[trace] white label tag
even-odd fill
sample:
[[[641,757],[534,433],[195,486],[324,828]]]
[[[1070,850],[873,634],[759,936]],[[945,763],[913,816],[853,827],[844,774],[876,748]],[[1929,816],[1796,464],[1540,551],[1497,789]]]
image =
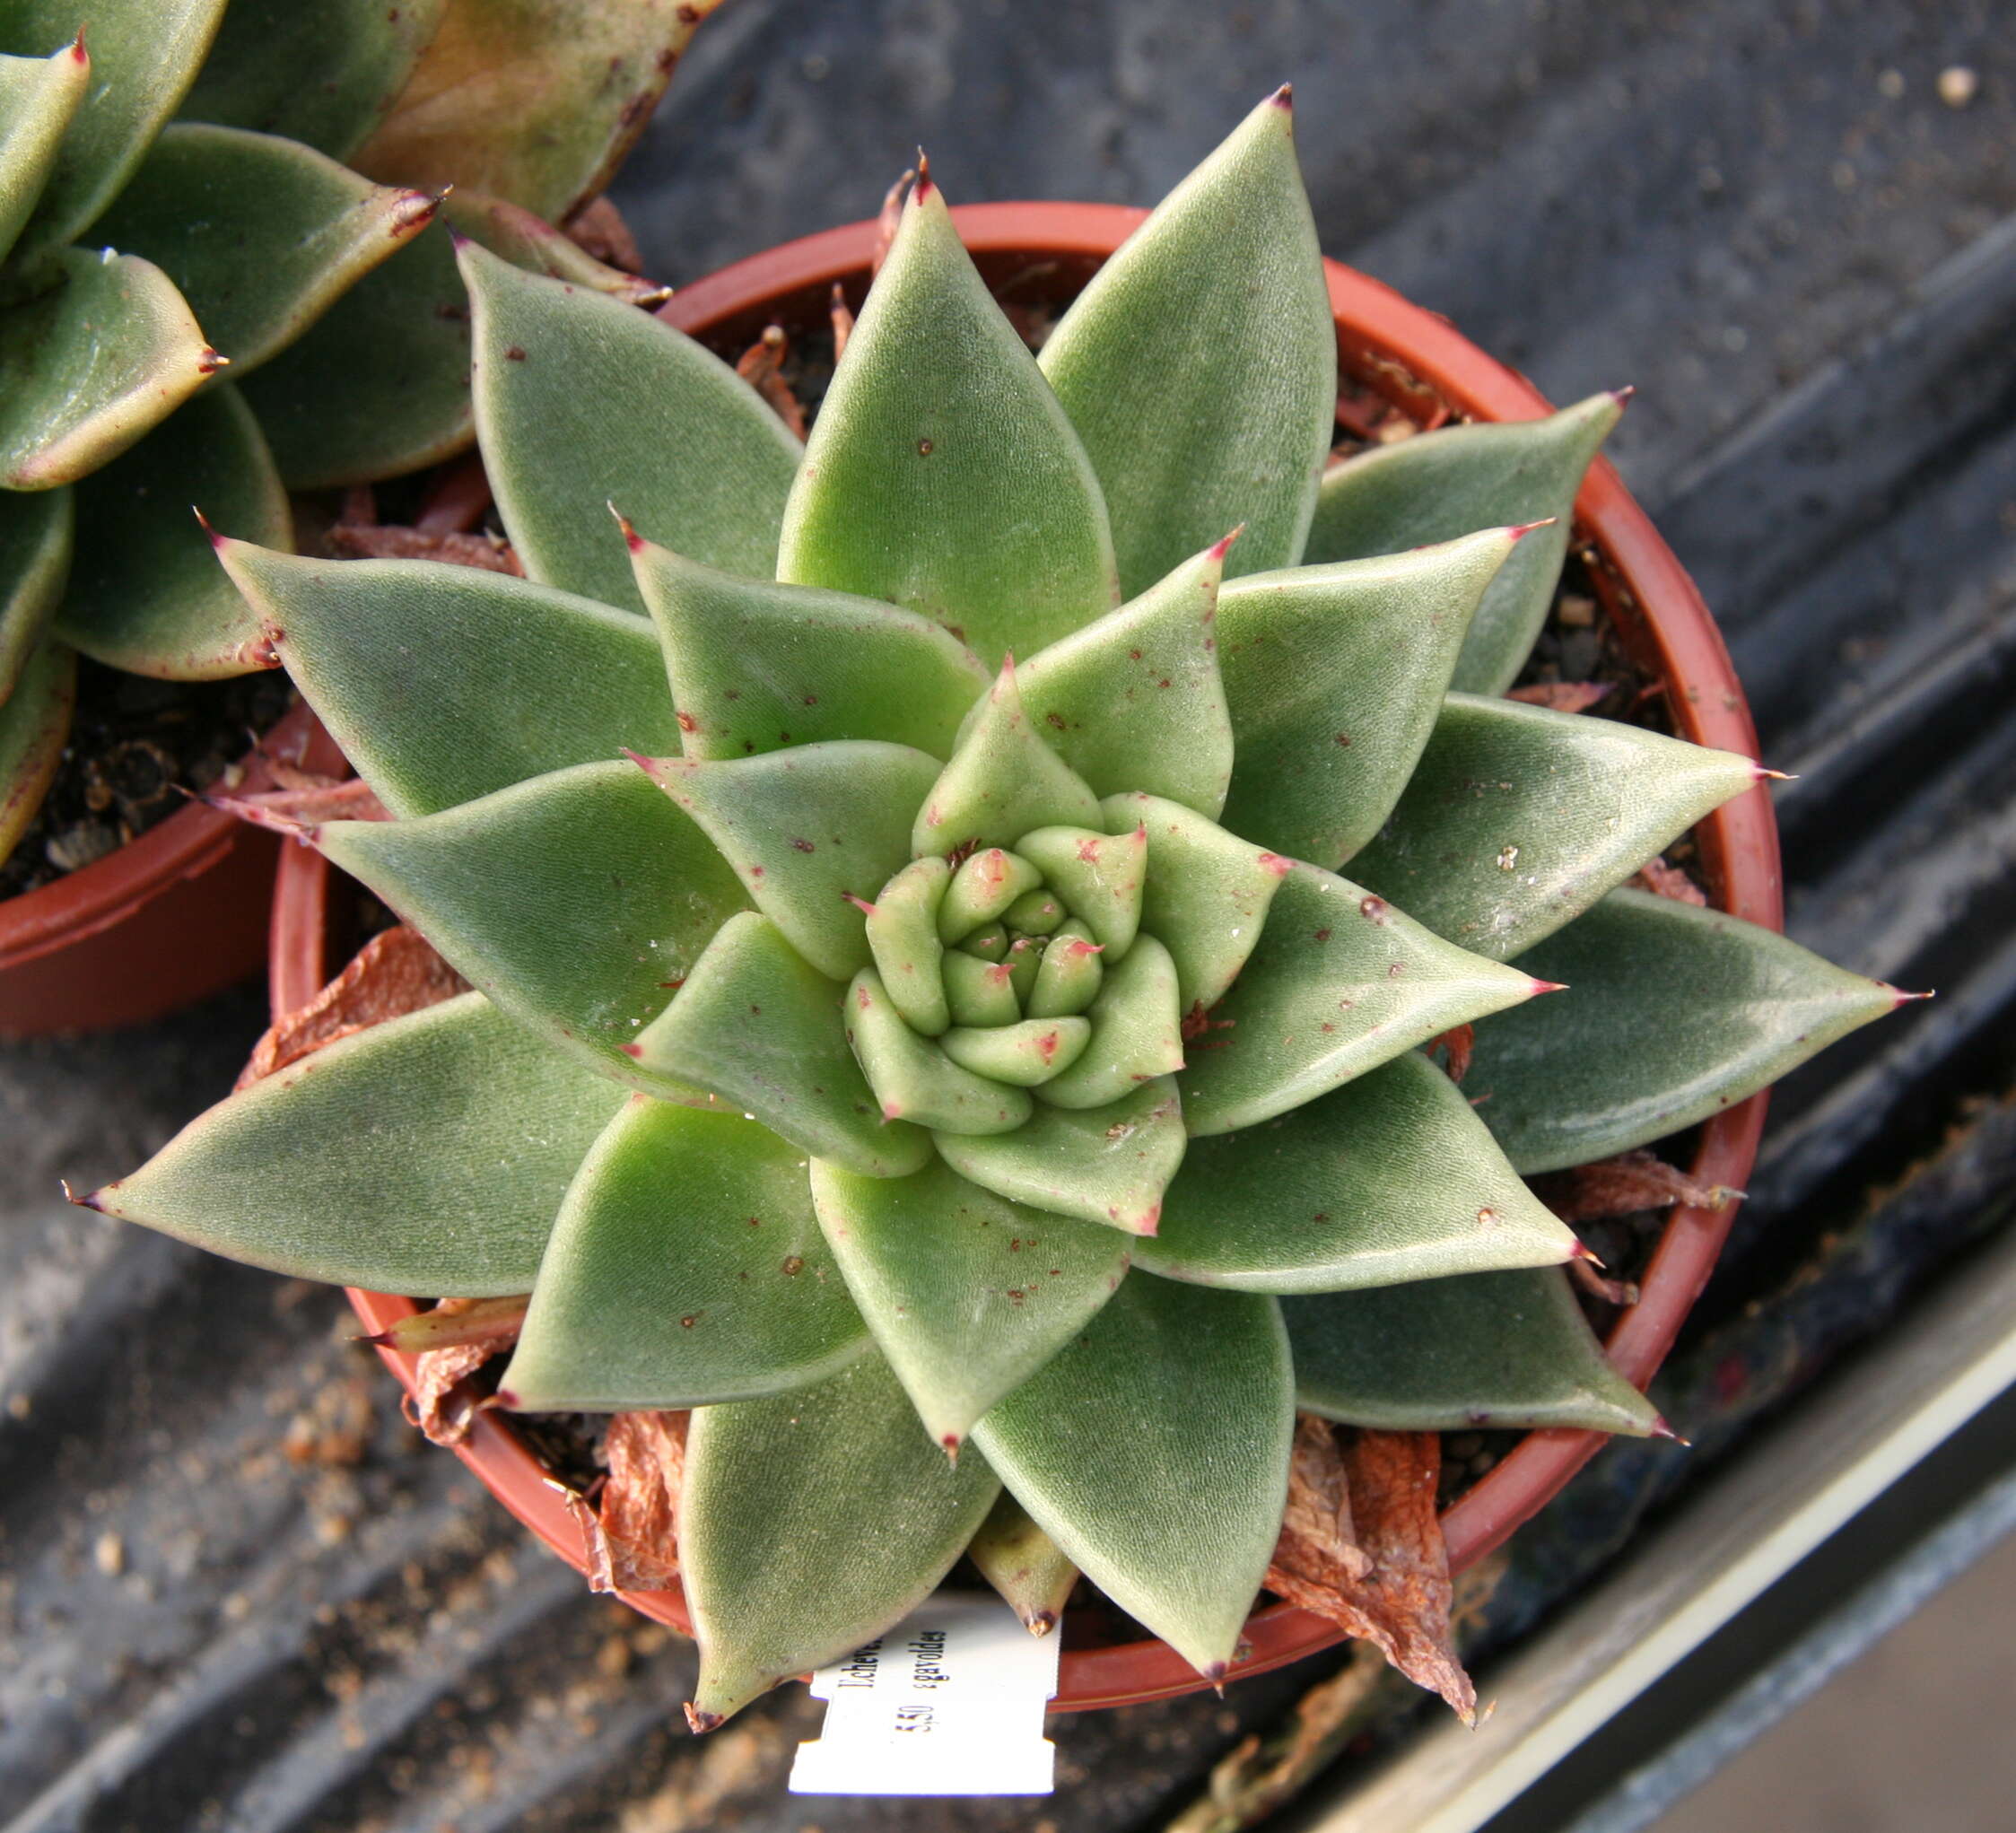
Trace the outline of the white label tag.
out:
[[[790,1793],[879,1795],[1034,1795],[1053,1791],[1055,1747],[1043,1736],[1045,1705],[1057,1690],[1059,1637],[1034,1637],[999,1598],[940,1594],[874,1643],[812,1675],[811,1692],[829,1704],[819,1740],[799,1745],[789,1781]]]

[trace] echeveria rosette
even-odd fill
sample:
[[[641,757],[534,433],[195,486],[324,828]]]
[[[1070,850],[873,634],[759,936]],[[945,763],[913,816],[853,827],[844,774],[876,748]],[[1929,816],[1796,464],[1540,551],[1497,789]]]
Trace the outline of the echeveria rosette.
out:
[[[285,1272],[427,1296],[533,1295],[500,1397],[523,1409],[694,1408],[679,1550],[702,1654],[700,1724],[887,1627],[931,1589],[969,1542],[1045,1545],[1040,1585],[1005,1589],[1039,1627],[1072,1565],[1210,1676],[1225,1671],[1276,1541],[1296,1404],[1349,1423],[1653,1427],[1654,1414],[1605,1362],[1558,1270],[1576,1246],[1519,1174],[1648,1143],[1747,1094],[1894,998],[1734,919],[1616,889],[1676,835],[1756,779],[1753,764],[1622,725],[1447,693],[1476,616],[1532,537],[1508,525],[1397,553],[1303,564],[1335,401],[1333,331],[1283,97],[1262,105],[1106,265],[1034,362],[985,292],[933,183],[919,183],[801,455],[761,401],[695,343],[605,300],[467,249],[482,448],[527,581],[413,563],[317,563],[224,541],[223,558],[292,676],[395,819],[327,824],[304,834],[421,930],[477,991],[325,1049],[207,1113],[96,1206]],[[1454,448],[1455,484],[1530,520],[1571,501],[1589,446],[1545,423]],[[1462,1091],[1418,1047],[1470,1022],[1479,1065]],[[1558,555],[1514,593],[1514,621],[1552,589]]]
[[[200,502],[217,528],[277,549],[291,545],[287,488],[391,476],[451,454],[472,440],[467,313],[441,209],[439,170],[467,158],[500,197],[463,191],[449,209],[459,226],[523,265],[628,295],[645,289],[595,262],[519,205],[572,206],[643,119],[610,84],[613,49],[641,61],[640,94],[659,86],[693,26],[624,6],[601,8],[579,71],[492,36],[484,78],[523,76],[511,54],[538,62],[548,104],[572,110],[572,137],[525,135],[523,118],[493,113],[476,146],[438,118],[426,158],[389,132],[388,114],[411,128],[416,70],[471,86],[468,6],[442,0],[13,0],[0,13],[0,859],[31,822],[67,737],[78,653],[136,674],[205,681],[272,666],[255,617],[213,563],[188,509]],[[520,36],[563,34],[559,8],[519,8]],[[343,162],[366,157],[397,182],[373,183]]]

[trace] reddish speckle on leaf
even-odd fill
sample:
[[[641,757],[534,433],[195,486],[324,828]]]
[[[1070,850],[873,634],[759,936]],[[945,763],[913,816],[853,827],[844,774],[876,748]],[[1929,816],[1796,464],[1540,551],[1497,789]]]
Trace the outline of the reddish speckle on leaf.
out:
[[[683,711],[675,714],[682,732],[689,734],[697,732],[699,723],[694,715]]]
[[[521,362],[527,361],[527,351],[521,346],[514,345],[507,347],[504,354],[508,361]]]
[[[815,851],[815,844],[807,839],[800,837],[795,837],[790,842],[794,850],[809,854]]]
[[[634,1059],[641,1059],[642,1050],[641,1044],[634,1043],[626,1043],[619,1046],[624,1053]]]
[[[786,1276],[794,1277],[803,1270],[804,1261],[799,1256],[792,1255],[785,1258],[781,1263],[781,1270]]]
[[[1376,925],[1383,926],[1390,921],[1390,908],[1384,900],[1375,895],[1368,894],[1359,903],[1359,912],[1361,915]]]
[[[1348,748],[1352,741],[1348,734],[1340,732],[1335,734],[1335,743],[1341,747]]]
[[[1313,939],[1319,943],[1326,943],[1331,938],[1333,932],[1331,929],[1326,927],[1313,931]]]

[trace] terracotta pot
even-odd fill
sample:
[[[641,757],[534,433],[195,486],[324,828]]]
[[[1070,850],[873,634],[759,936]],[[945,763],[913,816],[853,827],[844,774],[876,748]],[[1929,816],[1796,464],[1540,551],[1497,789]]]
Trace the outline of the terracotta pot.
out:
[[[1596,463],[1576,502],[1577,536],[1593,552],[1593,573],[1620,637],[1640,666],[1666,683],[1673,724],[1689,740],[1755,755],[1755,730],[1724,644],[1694,585],[1605,461]],[[1453,416],[1507,421],[1543,415],[1550,406],[1529,383],[1471,345],[1446,321],[1409,303],[1380,283],[1331,261],[1326,266],[1345,374],[1426,426]],[[773,319],[789,327],[822,322],[835,280],[858,302],[866,284],[876,226],[861,222],[767,251],[685,288],[660,312],[670,323],[714,342],[752,341]],[[1119,245],[1145,213],[1105,205],[1002,204],[964,206],[953,213],[967,245],[996,289],[1029,285],[1031,298],[1066,296]],[[1607,1345],[1617,1368],[1642,1387],[1656,1369],[1709,1275],[1733,1215],[1684,1209],[1672,1213],[1642,1283],[1642,1298],[1619,1319]],[[1537,1430],[1444,1514],[1452,1564],[1460,1569],[1488,1553],[1550,1499],[1607,1440],[1595,1432]],[[342,908],[341,886],[318,854],[290,847],[282,863],[272,936],[271,982],[276,1014],[303,1005],[348,955],[331,949]],[[1783,926],[1779,860],[1771,805],[1755,790],[1719,809],[1697,830],[1702,869],[1716,905],[1773,930]],[[1068,1618],[1057,1710],[1113,1706],[1191,1692],[1204,1683],[1174,1650],[1156,1641],[1095,1646],[1092,1626]],[[501,1414],[482,1414],[460,1454],[497,1497],[565,1558],[582,1566],[581,1535],[553,1484]],[[1741,1188],[1751,1166],[1766,1109],[1761,1094],[1707,1122],[1690,1173],[1698,1183]],[[1258,1610],[1246,1626],[1252,1655],[1234,1669],[1235,1678],[1281,1665],[1341,1639],[1325,1620],[1278,1603]],[[376,1331],[415,1307],[404,1297],[352,1292],[358,1314]],[[627,1596],[641,1612],[685,1631],[683,1597],[672,1592]],[[410,1359],[387,1351],[386,1361],[410,1385]]]
[[[277,849],[274,837],[195,801],[116,851],[36,891],[0,902],[0,1038],[132,1026],[158,1017],[255,974],[263,962]],[[306,708],[299,708],[274,729],[261,750],[294,762],[317,729]],[[263,755],[249,758],[240,787],[256,790],[274,786]]]

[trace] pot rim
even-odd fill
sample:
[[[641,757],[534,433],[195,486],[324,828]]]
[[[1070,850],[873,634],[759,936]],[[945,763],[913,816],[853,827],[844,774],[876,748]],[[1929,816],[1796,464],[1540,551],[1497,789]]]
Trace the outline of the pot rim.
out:
[[[1575,506],[1577,537],[1597,551],[1597,585],[1623,638],[1659,668],[1676,728],[1693,741],[1755,757],[1757,735],[1726,649],[1699,592],[1606,458],[1593,465]],[[1341,355],[1397,401],[1442,400],[1463,416],[1487,420],[1532,419],[1553,408],[1526,379],[1471,344],[1450,322],[1340,262],[1324,261]],[[878,226],[864,220],[764,250],[680,289],[658,315],[696,336],[768,315],[780,299],[847,284],[857,294],[868,274]],[[1735,1207],[1672,1210],[1642,1281],[1640,1300],[1620,1315],[1605,1343],[1613,1366],[1641,1389],[1651,1380],[1707,1279],[1734,1218]],[[1573,1428],[1535,1429],[1441,1517],[1453,1571],[1480,1560],[1556,1496],[1609,1436]],[[957,205],[952,215],[973,256],[1107,258],[1148,213],[1121,205],[1040,202]],[[1775,817],[1761,784],[1711,814],[1696,830],[1717,907],[1772,930],[1783,929],[1782,886]],[[586,1548],[563,1492],[498,1414],[484,1411],[456,1452],[501,1502],[563,1558],[585,1571]],[[319,854],[286,847],[276,886],[269,954],[275,1014],[298,1009],[323,985],[331,870]],[[1209,1684],[1165,1643],[1150,1641],[1063,1650],[1054,1711],[1140,1703],[1194,1691]],[[1328,1620],[1277,1602],[1251,1616],[1235,1679],[1264,1672],[1336,1645],[1344,1633]],[[1768,1095],[1760,1092],[1706,1122],[1690,1175],[1700,1183],[1741,1189],[1754,1161]],[[643,1614],[691,1634],[682,1594],[678,1591],[618,1593]],[[351,1303],[373,1332],[415,1309],[409,1299],[352,1289]],[[415,1358],[381,1348],[380,1354],[410,1392]]]

